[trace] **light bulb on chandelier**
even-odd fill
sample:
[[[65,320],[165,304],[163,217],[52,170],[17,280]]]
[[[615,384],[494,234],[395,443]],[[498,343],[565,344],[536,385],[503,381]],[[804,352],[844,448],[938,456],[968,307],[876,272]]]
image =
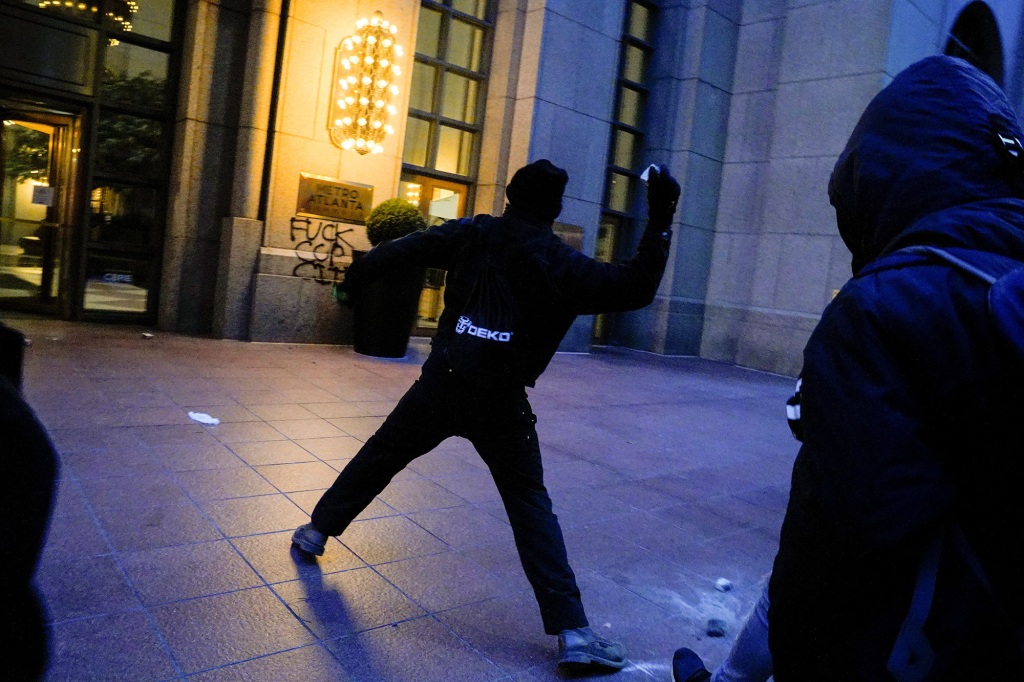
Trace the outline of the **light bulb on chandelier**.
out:
[[[335,68],[329,131],[333,143],[342,149],[354,150],[360,154],[384,152],[383,139],[395,132],[390,120],[397,110],[390,102],[400,91],[391,78],[402,74],[395,60],[403,54],[402,47],[396,43],[393,36],[397,33],[397,27],[385,19],[379,10],[370,18],[361,18],[356,23],[356,33],[342,40],[336,51]]]

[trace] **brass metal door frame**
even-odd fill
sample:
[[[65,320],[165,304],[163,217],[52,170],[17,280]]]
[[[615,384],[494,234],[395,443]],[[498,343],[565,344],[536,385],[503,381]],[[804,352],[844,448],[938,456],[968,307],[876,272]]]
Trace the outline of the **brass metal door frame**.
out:
[[[431,199],[436,189],[449,190],[459,197],[455,213],[457,218],[465,215],[470,189],[470,185],[440,179],[428,176],[407,173],[402,174],[402,182],[420,185],[420,192],[418,198],[420,212],[430,226],[445,218],[431,216],[429,210]],[[421,295],[417,320],[414,334],[421,336],[433,336],[443,305],[445,271],[428,269],[425,278],[424,288]]]
[[[0,101],[0,119],[5,131],[0,133],[0,140],[16,125],[46,133],[49,137],[45,186],[53,190],[42,220],[22,219],[16,215],[4,216],[0,210],[0,226],[12,231],[15,224],[36,225],[32,239],[23,239],[18,241],[31,246],[39,259],[39,286],[34,295],[13,297],[0,295],[0,307],[68,316],[71,310],[70,295],[71,270],[77,270],[74,258],[73,224],[80,179],[77,167],[81,136],[81,117],[68,113],[58,113],[19,106],[15,103]],[[5,189],[16,191],[19,183],[4,182],[8,166],[5,151],[10,145],[0,144],[0,207]],[[23,248],[22,254],[8,254],[8,261],[18,258],[29,262]],[[6,267],[15,268],[0,261],[0,272]]]

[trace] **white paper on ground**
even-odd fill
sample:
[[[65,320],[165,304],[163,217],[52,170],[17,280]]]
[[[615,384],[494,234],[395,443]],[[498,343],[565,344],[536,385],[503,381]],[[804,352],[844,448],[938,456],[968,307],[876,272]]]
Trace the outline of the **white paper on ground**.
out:
[[[188,412],[188,416],[195,421],[208,425],[212,425],[214,426],[219,424],[220,420],[207,414],[195,412]]]

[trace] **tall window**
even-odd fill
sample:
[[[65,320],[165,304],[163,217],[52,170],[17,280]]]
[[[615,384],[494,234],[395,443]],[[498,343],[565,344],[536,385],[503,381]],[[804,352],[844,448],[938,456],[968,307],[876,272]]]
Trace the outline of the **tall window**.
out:
[[[424,0],[420,11],[403,158],[406,167],[431,171],[440,174],[468,178],[475,174],[475,153],[480,137],[488,56],[486,49],[492,23],[489,19],[489,0]]]
[[[647,81],[653,50],[652,44],[654,11],[652,6],[640,0],[628,0],[621,44],[620,60],[602,215],[597,241],[595,257],[608,263],[614,259],[623,234],[632,224],[635,217],[637,188],[641,185],[636,167],[643,144],[644,111],[648,93]],[[596,341],[605,341],[609,322],[604,315],[595,320],[594,336]]]
[[[153,313],[161,249],[170,151],[167,144],[172,128],[171,29],[175,3],[146,0],[139,3],[130,29],[110,34],[97,100],[97,118],[89,198],[89,218],[84,305],[86,311],[133,313]]]
[[[990,9],[984,2],[976,1],[965,7],[952,28],[945,49],[945,54],[964,59],[989,75],[1002,87],[1004,77],[1003,48],[997,23]]]
[[[400,196],[419,206],[429,225],[465,215],[471,186],[476,174],[485,100],[485,91],[495,0],[423,0],[419,18],[404,147]],[[444,271],[428,270],[417,323],[419,333],[431,334],[443,309]]]

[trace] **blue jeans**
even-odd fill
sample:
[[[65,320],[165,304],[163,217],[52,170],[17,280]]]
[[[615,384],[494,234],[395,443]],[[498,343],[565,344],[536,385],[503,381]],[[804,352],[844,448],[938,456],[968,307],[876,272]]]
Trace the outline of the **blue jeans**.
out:
[[[768,617],[769,601],[767,583],[765,579],[760,598],[747,618],[725,661],[712,675],[711,682],[766,682],[773,672],[772,660],[768,645]]]
[[[588,625],[573,571],[569,567],[562,532],[543,481],[543,470],[533,411],[522,387],[493,391],[468,383],[452,374],[441,357],[429,356],[420,378],[407,392],[386,420],[351,460],[316,505],[311,520],[315,529],[327,535],[339,536],[359,513],[383,490],[396,474],[417,458],[429,452],[451,435],[468,438],[488,467],[507,512],[522,565],[538,602],[546,633],[551,634]]]

